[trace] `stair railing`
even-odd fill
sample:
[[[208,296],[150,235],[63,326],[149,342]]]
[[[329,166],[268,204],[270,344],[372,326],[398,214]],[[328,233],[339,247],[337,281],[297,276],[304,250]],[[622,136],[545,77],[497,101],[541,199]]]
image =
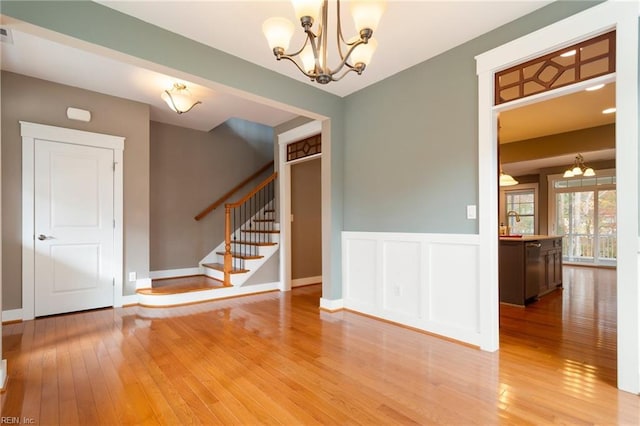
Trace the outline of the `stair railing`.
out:
[[[204,209],[193,218],[198,221],[204,218],[211,212],[224,203],[228,199],[232,196],[239,190],[246,185],[266,171],[273,168],[274,162],[275,161],[271,161],[258,170],[250,176],[245,179],[240,183],[226,193],[217,200]]]
[[[241,270],[246,259],[256,255],[257,247],[270,241],[269,231],[274,230],[266,223],[273,223],[270,219],[266,219],[267,214],[274,214],[273,206],[275,195],[275,180],[278,172],[274,173],[257,186],[239,201],[225,204],[225,241],[224,264],[224,286],[231,286],[231,281],[230,277],[232,272]],[[236,244],[241,247],[240,252],[233,252],[232,246]]]

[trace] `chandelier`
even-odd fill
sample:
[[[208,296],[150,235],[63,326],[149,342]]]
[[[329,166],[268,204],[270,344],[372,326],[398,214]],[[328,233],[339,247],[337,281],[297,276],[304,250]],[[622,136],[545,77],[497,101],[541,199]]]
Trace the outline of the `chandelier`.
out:
[[[263,32],[277,60],[285,59],[293,62],[299,70],[313,81],[323,84],[342,79],[346,74],[353,71],[360,75],[369,63],[377,45],[376,40],[372,36],[384,11],[386,5],[384,1],[364,0],[353,0],[349,1],[351,12],[358,35],[346,41],[342,33],[340,6],[340,0],[336,0],[336,42],[340,60],[334,69],[330,68],[327,60],[328,48],[328,0],[292,0],[295,13],[306,35],[305,43],[296,52],[286,53],[294,31],[294,26],[289,20],[279,17],[268,18],[263,24]]]
[[[574,164],[567,169],[564,174],[562,178],[569,178],[581,175],[585,177],[591,177],[596,175],[594,169],[585,165],[583,156],[581,154],[577,154],[575,158]]]

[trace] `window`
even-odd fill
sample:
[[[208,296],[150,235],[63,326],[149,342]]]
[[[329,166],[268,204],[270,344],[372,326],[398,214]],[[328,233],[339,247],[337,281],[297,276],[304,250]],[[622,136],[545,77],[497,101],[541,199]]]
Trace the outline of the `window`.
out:
[[[615,179],[615,171],[598,171],[598,176],[587,178],[573,178],[565,179],[559,176],[550,177],[550,200],[556,200],[550,203],[551,215],[550,222],[554,228],[554,234],[563,235],[563,261],[578,263],[589,263],[599,265],[615,265],[617,256],[616,184]]]
[[[529,235],[533,235],[538,233],[538,200],[537,198],[538,188],[537,184],[521,184],[509,188],[501,190],[500,215],[500,223],[508,226],[508,234]]]

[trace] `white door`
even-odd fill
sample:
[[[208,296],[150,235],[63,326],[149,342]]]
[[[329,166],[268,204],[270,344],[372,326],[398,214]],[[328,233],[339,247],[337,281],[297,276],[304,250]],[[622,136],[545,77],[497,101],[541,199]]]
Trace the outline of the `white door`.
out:
[[[35,316],[41,316],[110,306],[114,305],[114,171],[114,150],[36,139],[34,146],[34,208],[35,253],[34,264]]]

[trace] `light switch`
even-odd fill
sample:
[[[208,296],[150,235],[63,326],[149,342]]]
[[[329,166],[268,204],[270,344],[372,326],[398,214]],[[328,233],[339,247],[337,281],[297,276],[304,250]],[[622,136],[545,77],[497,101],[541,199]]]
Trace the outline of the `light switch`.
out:
[[[476,205],[467,205],[467,219],[476,219],[477,216],[476,211]]]

